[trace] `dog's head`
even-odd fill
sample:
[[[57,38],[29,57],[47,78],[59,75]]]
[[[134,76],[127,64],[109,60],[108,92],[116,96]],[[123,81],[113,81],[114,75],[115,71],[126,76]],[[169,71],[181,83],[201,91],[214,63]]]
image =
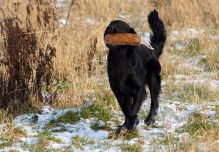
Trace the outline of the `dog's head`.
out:
[[[120,20],[115,20],[111,22],[107,27],[105,31],[104,36],[107,34],[111,34],[122,33],[131,33],[136,34],[135,30],[131,27],[125,22]]]
[[[111,21],[111,22],[107,27],[104,33],[104,37],[108,34],[112,34],[125,33],[129,33],[136,34],[136,31],[125,22],[120,20],[113,20],[115,21]],[[107,47],[114,47],[117,45],[108,45],[107,43]]]

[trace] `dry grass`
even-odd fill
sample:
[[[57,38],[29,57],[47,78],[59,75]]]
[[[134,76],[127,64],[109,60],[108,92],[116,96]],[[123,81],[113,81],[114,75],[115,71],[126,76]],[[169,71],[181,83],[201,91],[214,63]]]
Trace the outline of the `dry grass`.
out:
[[[4,16],[16,16],[19,18],[28,18],[30,23],[34,28],[36,32],[34,32],[37,38],[41,40],[37,43],[41,46],[49,43],[57,49],[56,57],[54,60],[54,76],[55,83],[50,87],[48,91],[57,96],[57,101],[63,100],[63,99],[75,106],[85,102],[80,97],[83,91],[95,87],[90,80],[90,76],[98,75],[102,75],[105,71],[106,56],[107,52],[104,44],[102,38],[103,33],[106,26],[112,19],[118,18],[118,14],[133,15],[133,17],[127,17],[128,22],[129,22],[139,30],[147,30],[147,26],[146,17],[149,11],[155,7],[158,9],[167,26],[169,32],[173,29],[189,26],[202,26],[217,25],[219,12],[217,8],[217,0],[206,1],[205,3],[199,0],[186,1],[175,1],[177,0],[169,1],[165,0],[159,1],[145,1],[141,0],[137,1],[130,1],[130,6],[124,0],[120,1],[113,0],[99,1],[95,0],[91,1],[87,0],[80,1],[76,1],[72,1],[72,5],[66,10],[68,14],[68,22],[63,28],[57,27],[56,24],[48,24],[50,29],[57,29],[52,33],[48,33],[49,29],[39,30],[41,25],[36,22],[36,16],[43,16],[41,12],[34,8],[33,13],[28,16],[23,8],[29,4],[26,2],[18,2],[15,6],[17,14],[13,10],[14,5],[9,5],[14,2],[8,3],[5,1],[1,2],[3,6],[8,7],[10,11],[6,12],[3,8]],[[169,63],[167,59],[169,54],[164,54],[161,60],[163,67],[164,67],[162,72],[165,79],[170,73],[174,73],[177,63]],[[217,66],[217,59],[214,53],[208,51],[207,56],[209,58],[208,63],[214,67]],[[59,86],[64,83],[72,84],[71,86],[62,90],[62,93],[59,93]],[[145,22],[140,25],[138,24],[139,20],[137,16],[145,17]],[[169,41],[166,47],[166,51],[168,52],[171,42]],[[44,2],[52,5],[50,6],[53,7],[52,0]],[[1,65],[2,76],[6,72]],[[53,15],[56,11],[48,12]],[[87,24],[91,19],[92,25]],[[44,32],[47,32],[47,37],[44,36]],[[31,4],[36,5],[35,0]],[[41,19],[42,23],[45,20]],[[207,3],[209,5],[203,5]],[[134,16],[137,19],[133,19]],[[2,39],[0,44],[2,44]]]
[[[219,18],[218,1],[216,0],[210,0],[206,1],[198,0],[160,0],[162,1],[155,0],[152,6],[153,7],[157,7],[161,13],[167,25],[178,27],[186,26],[189,27],[194,26],[199,27],[205,25],[209,26],[213,26],[215,27],[219,22]],[[148,3],[150,3],[149,0]]]
[[[5,125],[0,125],[0,138],[3,138],[5,142],[2,143],[6,144],[4,143],[11,144],[14,142],[18,141],[18,139],[22,138],[20,137],[24,137],[26,136],[26,132],[17,127],[14,127],[13,120],[13,116],[8,114],[6,111],[2,110],[0,110],[0,123]]]
[[[217,151],[218,147],[218,142],[217,142],[219,138],[219,126],[215,124],[209,124],[207,117],[198,113],[193,113],[193,114],[190,119],[190,124],[186,127],[186,131],[190,133],[191,136],[188,142],[191,144],[189,145],[195,149],[193,150],[197,150],[197,143],[205,143],[206,151]]]
[[[44,2],[40,1],[22,2],[16,2],[6,3],[3,0],[3,5],[1,8],[1,15],[0,30],[2,49],[2,56],[1,61],[2,69],[0,72],[1,77],[0,82],[1,86],[0,105],[3,106],[13,112],[15,107],[19,108],[21,104],[23,105],[29,103],[35,96],[37,100],[43,101],[42,89],[45,85],[47,91],[51,82],[53,70],[53,58],[55,55],[56,49],[44,40],[49,38],[47,37],[54,31],[55,27],[55,18],[56,18],[52,5],[48,5],[50,1]],[[41,34],[37,36],[36,31],[40,30],[42,30]],[[54,39],[53,35],[50,40]],[[35,8],[36,4],[39,8]]]
[[[217,72],[219,69],[219,47],[218,43],[210,43],[210,42],[207,44],[211,44],[208,49],[205,49],[207,50],[203,53],[206,55],[206,61],[205,59],[203,63],[206,65],[207,65],[208,70],[215,71]]]
[[[163,79],[167,79],[169,77],[167,76],[173,75],[177,73],[177,66],[179,65],[180,61],[174,61],[172,62],[170,61],[168,53],[165,52],[162,56],[160,60],[161,61],[162,69],[161,74]]]

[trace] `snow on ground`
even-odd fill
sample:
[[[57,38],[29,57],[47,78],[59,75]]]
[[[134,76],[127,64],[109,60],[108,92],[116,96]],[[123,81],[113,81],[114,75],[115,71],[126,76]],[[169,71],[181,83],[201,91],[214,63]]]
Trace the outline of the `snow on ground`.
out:
[[[194,38],[199,36],[205,32],[205,30],[201,29],[192,28],[188,28],[183,30],[178,31],[174,31],[171,33],[171,37],[174,39],[179,39],[181,37],[185,37]]]
[[[92,123],[95,118],[87,119],[83,119],[79,120],[76,124],[63,123],[56,127],[49,129],[49,132],[51,132],[53,137],[62,140],[58,143],[50,141],[47,147],[49,149],[65,149],[81,151],[89,150],[92,151],[121,151],[121,149],[118,145],[122,143],[126,143],[131,145],[136,143],[141,140],[143,142],[142,146],[145,151],[151,151],[155,150],[153,145],[155,144],[159,145],[158,149],[161,151],[168,151],[167,145],[159,144],[159,141],[162,141],[168,133],[173,133],[175,137],[177,137],[181,139],[189,137],[189,134],[185,132],[178,132],[175,130],[185,127],[188,123],[188,121],[192,113],[196,112],[201,113],[208,116],[209,120],[214,120],[216,112],[214,110],[214,106],[219,105],[219,102],[198,104],[180,103],[182,102],[161,99],[159,113],[157,117],[156,122],[153,127],[146,127],[142,119],[137,129],[141,136],[128,140],[119,139],[113,140],[108,138],[110,132],[102,130],[95,131],[90,127]],[[28,149],[21,145],[32,145],[38,142],[36,135],[45,131],[45,127],[51,120],[55,120],[62,115],[69,111],[77,111],[81,108],[62,109],[54,109],[48,106],[42,108],[40,113],[35,113],[22,115],[17,117],[14,121],[16,126],[27,132],[27,136],[21,138],[19,142],[16,143],[9,147],[0,148],[0,151],[7,151],[11,150],[24,151],[28,151]],[[94,141],[92,144],[90,143],[84,145],[79,149],[72,144],[73,138],[77,136],[84,138]],[[142,111],[148,111],[150,104],[149,99],[142,105]],[[114,117],[119,119],[121,124],[123,119],[121,113],[115,113]],[[112,121],[112,128],[116,127]],[[105,143],[110,143],[110,147]],[[64,131],[56,131],[62,129]],[[35,120],[37,116],[38,120]]]
[[[59,17],[58,22],[60,27],[64,27],[66,25],[67,21],[68,12],[67,12],[69,8],[70,4],[70,1],[62,0],[57,0],[55,4],[57,9],[58,9],[60,15],[60,19]]]
[[[174,76],[175,80],[176,78],[175,83],[178,84],[182,82],[182,79],[184,83],[193,84],[208,84],[211,88],[215,90],[219,90],[219,80],[213,78],[217,76],[217,73],[212,73],[204,70],[206,69],[205,65],[200,65],[199,63],[201,60],[206,58],[205,56],[201,55],[195,55],[197,56],[187,57],[186,58],[173,56],[173,60],[178,60],[183,61],[182,63],[177,66],[177,70],[182,71],[187,71],[194,72],[194,74],[175,74]]]

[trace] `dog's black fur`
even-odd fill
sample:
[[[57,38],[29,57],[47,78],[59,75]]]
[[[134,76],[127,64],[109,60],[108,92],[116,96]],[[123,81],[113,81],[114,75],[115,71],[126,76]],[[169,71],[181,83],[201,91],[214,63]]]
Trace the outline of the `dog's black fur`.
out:
[[[137,46],[123,45],[110,45],[106,44],[109,49],[108,60],[108,75],[111,88],[114,93],[125,116],[125,121],[122,127],[127,129],[130,131],[136,127],[139,122],[138,113],[143,102],[146,97],[145,85],[148,85],[149,87],[151,99],[151,105],[149,114],[145,120],[145,124],[149,125],[155,122],[155,116],[157,113],[159,104],[158,99],[159,93],[161,89],[161,79],[160,75],[161,67],[158,58],[162,54],[164,45],[166,40],[166,34],[165,27],[156,10],[154,10],[149,14],[148,19],[149,24],[153,32],[150,39],[151,45],[154,49],[154,50],[144,45]],[[126,22],[119,20],[113,20],[106,29],[104,35],[108,34],[123,33],[136,33],[134,29],[129,26]]]

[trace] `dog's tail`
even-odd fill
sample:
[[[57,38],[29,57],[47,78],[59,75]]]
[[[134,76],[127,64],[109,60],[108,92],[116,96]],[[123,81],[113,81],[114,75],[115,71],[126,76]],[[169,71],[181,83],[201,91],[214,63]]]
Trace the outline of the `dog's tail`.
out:
[[[165,27],[163,21],[159,18],[158,13],[155,9],[153,12],[152,10],[148,16],[148,22],[152,31],[153,31],[153,34],[151,34],[150,41],[151,41],[150,43],[151,45],[154,49],[156,56],[158,57],[162,54],[163,50],[167,35],[166,32]]]

